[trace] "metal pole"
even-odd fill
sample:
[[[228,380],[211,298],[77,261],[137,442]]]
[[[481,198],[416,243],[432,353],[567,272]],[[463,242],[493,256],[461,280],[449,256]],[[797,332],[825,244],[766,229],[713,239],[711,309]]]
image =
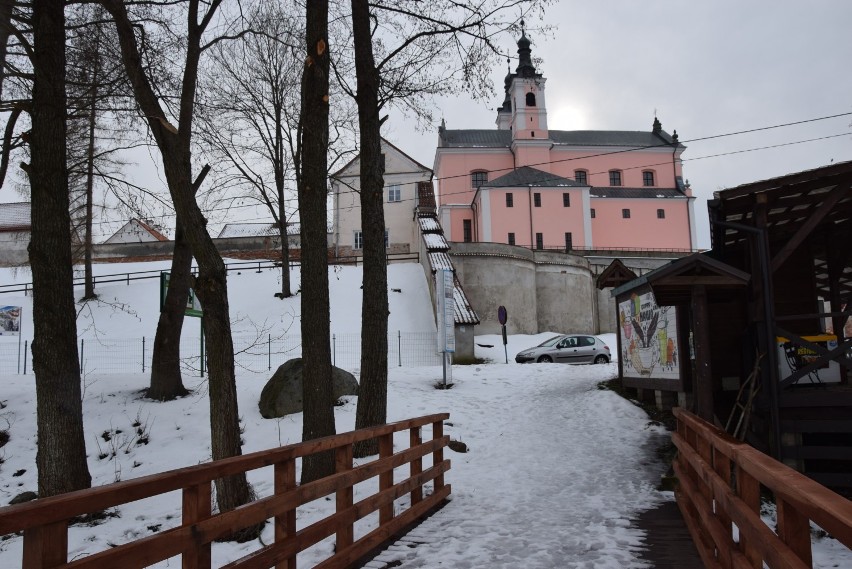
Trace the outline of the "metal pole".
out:
[[[333,364],[336,368],[336,336],[334,333],[332,336],[333,360]]]
[[[271,370],[271,334],[269,334],[268,337],[268,370],[272,371]]]
[[[80,373],[81,375],[85,372],[83,372],[84,366],[84,339],[81,339],[80,358],[79,364],[80,366]]]
[[[19,325],[19,331],[18,354],[18,360],[17,371],[20,375],[21,365],[21,340],[23,333],[23,307],[21,310]]]
[[[22,374],[26,375],[27,373],[27,361],[26,354],[28,350],[28,341],[24,341],[24,351],[25,355],[24,360],[24,373]]]
[[[399,367],[402,367],[401,354],[401,331],[398,330],[398,363]]]
[[[145,357],[146,349],[145,342],[145,338],[143,335],[142,340],[142,372],[145,373]]]

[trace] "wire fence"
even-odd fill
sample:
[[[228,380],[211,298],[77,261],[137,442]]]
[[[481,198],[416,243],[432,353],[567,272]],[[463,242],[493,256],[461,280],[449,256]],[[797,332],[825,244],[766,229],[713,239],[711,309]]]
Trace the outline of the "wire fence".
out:
[[[153,353],[153,337],[136,338],[91,338],[78,340],[78,349],[82,375],[92,375],[130,373],[145,373],[150,371]],[[266,375],[291,358],[301,357],[302,338],[299,334],[233,335],[235,365],[238,370]],[[441,355],[437,350],[437,336],[435,332],[397,332],[388,335],[388,366],[409,367],[438,366],[442,364]],[[359,333],[336,333],[331,335],[332,365],[351,371],[360,370],[361,338]],[[33,374],[30,340],[25,340],[20,343],[0,342],[0,375]],[[185,374],[202,376],[207,373],[203,356],[204,348],[201,338],[182,336],[180,350],[182,367]]]

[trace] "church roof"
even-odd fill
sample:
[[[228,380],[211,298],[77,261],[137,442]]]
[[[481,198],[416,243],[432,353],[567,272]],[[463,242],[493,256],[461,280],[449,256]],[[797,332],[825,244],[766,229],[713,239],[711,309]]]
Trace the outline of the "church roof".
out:
[[[675,140],[665,131],[654,132],[650,131],[594,131],[590,130],[576,131],[548,130],[549,138],[556,146],[609,146],[647,148],[672,145]],[[457,130],[439,129],[439,146],[447,148],[509,148],[512,143],[512,134],[511,130],[485,129],[473,129]],[[683,147],[681,143],[677,143],[679,147]]]
[[[527,166],[522,166],[506,174],[484,184],[482,186],[488,188],[509,187],[588,187],[588,185],[576,182],[576,181]]]
[[[675,188],[662,188],[644,187],[638,188],[616,187],[601,187],[593,186],[590,191],[591,198],[640,198],[657,199],[680,198],[686,198],[685,194],[681,191]]]

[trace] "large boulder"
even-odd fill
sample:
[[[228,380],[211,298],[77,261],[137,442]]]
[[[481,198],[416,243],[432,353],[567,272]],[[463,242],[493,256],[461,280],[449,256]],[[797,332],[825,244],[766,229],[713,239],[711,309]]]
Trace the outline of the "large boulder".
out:
[[[259,402],[260,413],[265,418],[275,418],[294,413],[303,412],[302,378],[303,374],[303,363],[301,358],[294,358],[281,365],[263,388]],[[358,383],[353,374],[339,368],[332,366],[333,390],[331,404],[346,395],[358,395]]]

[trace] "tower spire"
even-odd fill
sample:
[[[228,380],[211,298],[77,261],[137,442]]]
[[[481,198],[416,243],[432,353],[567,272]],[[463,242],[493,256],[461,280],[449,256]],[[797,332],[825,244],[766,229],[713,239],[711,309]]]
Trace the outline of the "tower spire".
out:
[[[521,21],[522,37],[517,41],[519,60],[519,64],[516,70],[517,75],[521,77],[534,77],[536,74],[536,70],[532,62],[531,55],[531,51],[530,47],[531,43],[525,34],[525,25],[523,19]]]

